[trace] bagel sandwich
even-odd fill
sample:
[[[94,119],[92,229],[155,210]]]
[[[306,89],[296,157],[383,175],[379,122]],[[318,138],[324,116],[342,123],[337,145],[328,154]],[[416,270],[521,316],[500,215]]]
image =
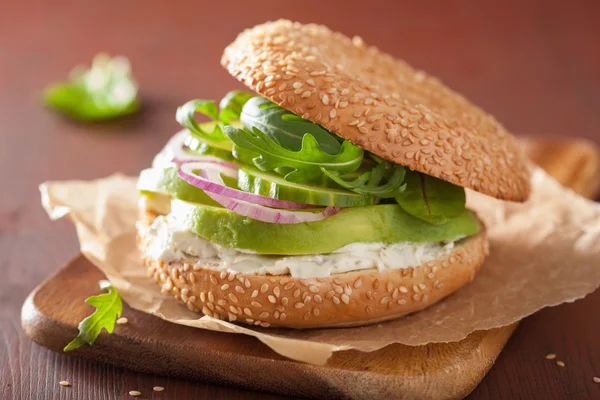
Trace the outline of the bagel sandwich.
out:
[[[434,78],[373,47],[318,25],[278,20],[243,31],[225,50],[221,60],[223,67],[249,90],[232,90],[219,102],[195,98],[179,107],[175,117],[182,126],[139,177],[140,202],[137,229],[140,254],[149,275],[162,289],[191,310],[216,318],[262,327],[315,328],[359,326],[397,318],[434,304],[474,280],[489,251],[485,227],[474,212],[466,208],[465,187],[505,201],[523,202],[529,197],[529,172],[524,155],[515,139],[494,118]],[[206,122],[197,122],[198,115],[204,114]]]

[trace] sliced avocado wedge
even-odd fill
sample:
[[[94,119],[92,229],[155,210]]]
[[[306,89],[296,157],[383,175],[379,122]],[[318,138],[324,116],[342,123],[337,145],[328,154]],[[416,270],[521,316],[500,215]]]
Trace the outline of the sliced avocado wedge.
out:
[[[296,224],[276,224],[257,221],[237,214],[227,209],[180,201],[173,201],[171,215],[193,232],[201,237],[228,248],[242,249],[264,254],[296,255],[330,253],[348,244],[360,242],[381,242],[385,243],[408,242],[427,242],[450,241],[475,234],[481,229],[480,223],[475,214],[468,210],[458,217],[443,224],[434,225],[408,214],[398,204],[388,204],[344,209],[335,215],[320,221]]]
[[[152,168],[141,171],[136,188],[143,192],[152,192],[166,194],[178,199],[198,203],[208,204],[217,207],[220,205],[213,200],[202,190],[189,184],[178,176],[176,167],[169,168]],[[238,180],[223,176],[224,181],[228,186],[235,187]]]

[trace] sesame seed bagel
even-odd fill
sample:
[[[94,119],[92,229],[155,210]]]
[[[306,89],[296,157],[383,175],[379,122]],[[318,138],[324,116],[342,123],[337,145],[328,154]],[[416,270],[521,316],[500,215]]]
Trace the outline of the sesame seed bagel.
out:
[[[186,305],[190,310],[221,319],[266,327],[313,328],[359,326],[397,318],[432,305],[473,280],[479,270],[488,251],[488,243],[484,228],[478,234],[459,241],[451,252],[437,259],[410,268],[381,271],[374,269],[335,274],[330,277],[308,278],[295,278],[289,275],[262,275],[231,272],[184,260],[166,262],[153,258],[150,251],[153,241],[144,235],[144,227],[156,218],[156,213],[142,208],[138,233],[138,244],[149,275],[159,284],[163,293],[171,294],[176,300]]]
[[[375,48],[366,46],[358,36],[352,39],[319,25],[304,25],[284,20],[266,23],[244,31],[225,49],[221,63],[232,75],[254,91],[296,114],[322,126],[383,158],[418,171],[503,200],[524,201],[529,197],[529,172],[524,155],[513,136],[491,116],[434,78]]]

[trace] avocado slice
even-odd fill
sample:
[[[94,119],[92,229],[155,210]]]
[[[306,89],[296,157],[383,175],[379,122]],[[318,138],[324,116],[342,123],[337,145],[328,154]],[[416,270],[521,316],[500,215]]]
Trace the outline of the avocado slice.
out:
[[[330,253],[348,244],[360,242],[381,242],[389,244],[399,242],[427,242],[450,241],[476,234],[481,228],[481,224],[475,214],[468,210],[456,218],[442,224],[434,225],[407,213],[397,204],[391,204],[346,208],[335,215],[320,221],[296,224],[278,224],[261,222],[237,214],[227,209],[175,200],[172,204],[171,216],[201,237],[228,248],[243,249],[262,254],[296,255]]]

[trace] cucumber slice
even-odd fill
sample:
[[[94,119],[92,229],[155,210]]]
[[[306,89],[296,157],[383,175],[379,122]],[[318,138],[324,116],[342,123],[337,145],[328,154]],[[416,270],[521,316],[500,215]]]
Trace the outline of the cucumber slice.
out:
[[[138,181],[137,187],[140,191],[166,194],[178,199],[192,202],[206,204],[217,207],[221,206],[209,197],[204,191],[194,186],[189,184],[178,176],[176,168],[151,168],[141,171]],[[223,175],[224,182],[231,187],[236,187],[236,180]]]
[[[434,242],[455,240],[475,234],[480,230],[481,225],[475,214],[467,210],[460,216],[443,224],[434,225],[408,214],[398,204],[379,205],[344,209],[335,215],[320,221],[296,224],[277,224],[258,221],[237,214],[227,209],[179,201],[173,201],[170,215],[201,237],[228,248],[242,249],[264,254],[296,255],[330,253],[346,245],[359,242],[366,243],[382,242],[388,244],[400,242]]]
[[[375,197],[357,194],[341,188],[328,187],[324,186],[315,186],[288,182],[281,176],[251,168],[244,167],[239,170],[237,185],[240,189],[244,191],[281,200],[291,201],[308,204],[327,206],[352,207],[372,205],[377,203],[377,198]]]

